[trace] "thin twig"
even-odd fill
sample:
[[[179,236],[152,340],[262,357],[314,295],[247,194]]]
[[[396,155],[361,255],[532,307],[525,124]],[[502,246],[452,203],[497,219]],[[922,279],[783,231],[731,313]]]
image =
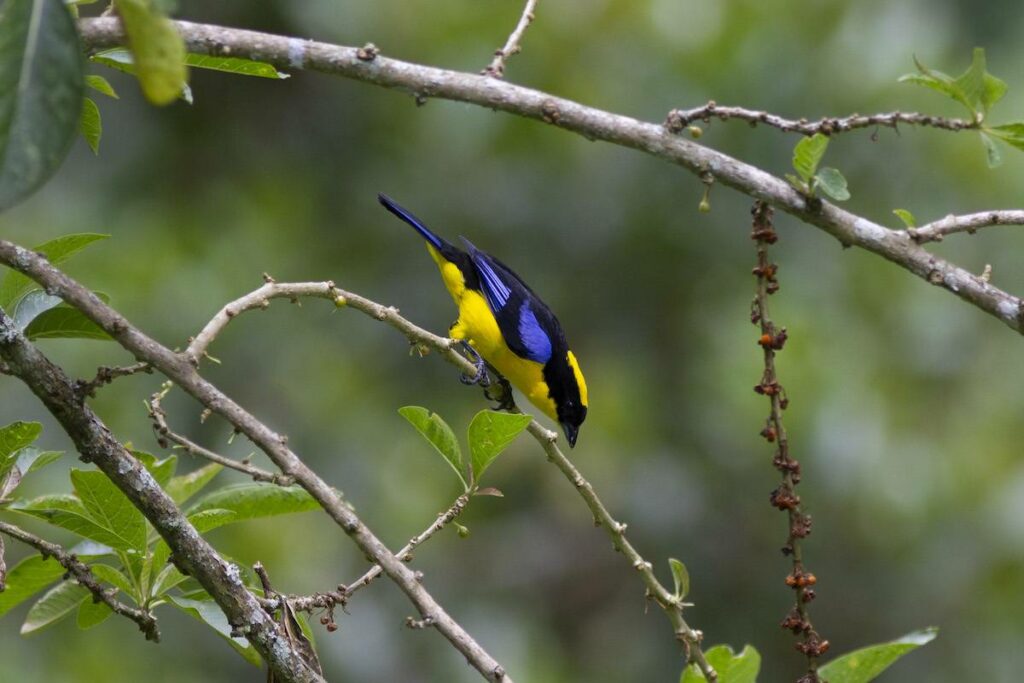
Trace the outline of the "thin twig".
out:
[[[93,397],[97,389],[111,383],[118,378],[132,375],[141,372],[152,374],[152,368],[147,362],[140,362],[126,366],[100,366],[93,380],[76,380],[76,389],[81,396]]]
[[[212,451],[171,430],[168,424],[166,412],[162,406],[162,400],[173,386],[172,382],[167,382],[160,391],[153,393],[147,403],[147,411],[160,446],[166,448],[169,440],[191,455],[201,457],[226,467],[243,473],[258,481],[272,483],[282,486],[291,486],[294,482],[294,478],[279,472],[271,472],[244,462],[240,462]]]
[[[778,266],[769,260],[767,248],[778,239],[773,227],[771,208],[762,201],[754,205],[752,238],[757,246],[758,263],[753,272],[757,279],[756,294],[752,305],[751,322],[760,327],[762,333],[758,343],[763,348],[764,370],[760,383],[754,387],[755,393],[769,397],[771,413],[761,434],[768,442],[777,444],[772,464],[782,473],[782,483],[770,495],[771,505],[788,513],[788,538],[781,551],[792,558],[792,570],[785,583],[795,591],[795,605],[780,625],[802,637],[796,647],[807,657],[808,671],[797,683],[818,683],[817,658],[829,649],[829,643],[815,631],[806,605],[815,598],[816,576],[806,569],[802,556],[801,540],[811,533],[811,517],[802,511],[800,498],[795,491],[801,476],[800,463],[790,456],[788,439],[781,415],[788,405],[788,399],[778,379],[775,364],[775,353],[783,348],[788,337],[785,328],[777,329],[769,316],[768,297],[780,289],[776,277]]]
[[[187,354],[178,354],[152,339],[82,285],[51,265],[46,257],[0,239],[0,261],[34,280],[88,317],[137,358],[148,362],[210,410],[226,419],[263,451],[285,474],[293,477],[367,556],[383,567],[384,572],[406,595],[419,611],[489,682],[512,683],[504,668],[443,608],[424,586],[423,579],[392,554],[379,538],[366,526],[340,494],[304,463],[287,445],[287,437],[274,431],[211,383],[199,375],[196,368],[197,361]],[[4,351],[5,330],[0,329],[0,352]],[[260,650],[261,656],[268,657],[264,641]],[[282,648],[282,655],[295,653],[289,648]],[[303,663],[302,672],[308,672],[308,666]],[[279,667],[283,676],[288,674],[286,669]]]
[[[918,246],[903,230],[892,230],[822,200],[810,201],[785,181],[758,168],[674,134],[663,125],[645,122],[486,76],[441,69],[388,58],[375,52],[371,56],[363,49],[233,28],[179,21],[174,23],[190,52],[216,56],[229,55],[267,62],[283,70],[304,68],[410,92],[419,102],[430,97],[466,102],[547,123],[578,134],[590,140],[601,140],[652,155],[680,166],[693,173],[762,200],[835,237],[843,246],[856,246],[887,259],[928,282],[941,287],[996,318],[1018,332],[1024,331],[1024,304],[1022,300]],[[88,50],[124,45],[125,35],[118,19],[81,19],[78,24],[84,47]]]
[[[665,127],[672,132],[681,132],[696,121],[710,122],[713,117],[725,122],[734,119],[745,121],[752,126],[763,124],[785,132],[793,132],[808,136],[818,133],[829,136],[864,128],[887,127],[897,130],[900,124],[937,128],[953,132],[980,127],[980,122],[954,118],[947,118],[911,112],[891,112],[868,115],[854,114],[843,117],[827,117],[812,121],[803,118],[796,120],[787,119],[764,111],[747,109],[741,107],[721,106],[712,100],[704,105],[687,110],[672,109],[666,118]]]
[[[498,78],[503,78],[506,61],[512,56],[521,51],[521,40],[526,30],[535,18],[536,7],[538,0],[527,0],[519,21],[503,47],[496,50],[495,55],[490,64],[481,71],[482,74]]]
[[[0,521],[0,532],[33,547],[40,552],[44,559],[52,556],[82,586],[92,593],[94,602],[103,602],[114,612],[135,622],[148,640],[159,642],[160,635],[155,616],[151,612],[133,607],[115,599],[116,589],[104,589],[89,567],[59,545],[47,541],[11,524]]]
[[[913,240],[919,244],[935,241],[941,241],[947,235],[963,232],[974,234],[978,229],[989,226],[1008,225],[1024,225],[1024,210],[997,210],[964,215],[950,215],[917,228],[908,228],[907,233]]]

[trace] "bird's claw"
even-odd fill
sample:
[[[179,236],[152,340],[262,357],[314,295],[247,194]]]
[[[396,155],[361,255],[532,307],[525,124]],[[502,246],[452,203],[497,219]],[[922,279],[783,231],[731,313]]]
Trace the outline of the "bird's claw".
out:
[[[486,398],[497,402],[496,410],[510,411],[516,408],[511,385],[507,379],[499,374],[496,385],[500,391],[495,393],[485,389],[485,394]],[[495,386],[495,383],[490,386]]]
[[[470,385],[477,384],[485,388],[490,386],[490,380],[487,373],[485,361],[476,349],[466,341],[462,339],[461,346],[466,352],[475,366],[476,372],[474,376],[470,376],[465,374],[460,375],[460,380],[463,384]]]

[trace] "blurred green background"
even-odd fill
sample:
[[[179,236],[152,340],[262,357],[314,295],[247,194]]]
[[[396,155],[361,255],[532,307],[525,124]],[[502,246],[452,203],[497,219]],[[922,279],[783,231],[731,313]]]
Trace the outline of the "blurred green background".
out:
[[[107,232],[114,237],[72,261],[70,271],[158,340],[179,347],[225,302],[258,286],[264,270],[281,281],[325,279],[400,309],[413,321],[442,333],[455,315],[419,238],[376,205],[375,193],[388,192],[449,238],[462,233],[518,270],[558,313],[589,380],[591,411],[572,456],[667,582],[667,556],[683,558],[693,576],[691,622],[711,643],[754,644],[764,657],[761,681],[793,681],[802,667],[790,635],[776,626],[789,607],[784,519],[767,504],[778,477],[759,436],[767,404],[752,392],[762,361],[748,313],[753,287],[748,198],[716,186],[709,215],[696,212],[703,186],[683,170],[643,155],[472,106],[435,100],[418,109],[410,96],[343,79],[298,72],[282,83],[193,71],[194,106],[149,107],[130,77],[92,67],[112,80],[122,99],[99,101],[106,128],[99,159],[80,140],[54,182],[0,220],[0,235],[28,246],[70,232]],[[1021,446],[1024,366],[1020,337],[995,320],[869,253],[843,249],[824,233],[779,216],[782,292],[772,300],[774,316],[791,334],[778,366],[791,400],[786,423],[805,476],[800,492],[816,521],[805,555],[819,582],[813,617],[836,654],[931,624],[942,628],[939,640],[896,665],[882,681],[1019,681],[1024,655],[1024,459]],[[958,116],[955,106],[929,90],[895,83],[917,57],[932,67],[959,74],[976,45],[987,47],[990,70],[1011,86],[994,119],[1024,118],[1024,6],[1017,1],[606,0],[589,2],[544,0],[507,79],[649,121],[711,99],[801,118],[900,109]],[[432,593],[521,681],[674,681],[682,664],[663,614],[646,606],[640,582],[534,442],[524,437],[490,470],[505,499],[475,498],[462,519],[473,533],[463,541],[448,529],[416,553]],[[206,366],[210,378],[289,438],[297,453],[347,495],[370,526],[395,548],[428,523],[458,492],[452,474],[395,410],[414,403],[440,411],[460,435],[484,402],[445,362],[411,357],[401,336],[357,313],[309,301],[300,308],[282,302],[238,320],[211,350],[224,364]],[[180,0],[178,16],[359,46],[372,40],[385,55],[469,72],[482,68],[517,20],[521,3],[465,0],[346,2],[326,0],[204,3]],[[989,171],[978,136],[906,128],[845,135],[833,142],[826,158],[850,179],[849,209],[895,227],[894,208],[907,208],[923,222],[954,212],[1020,207],[1024,154],[1004,149],[1004,167]],[[150,645],[122,618],[81,633],[70,620],[27,640],[17,635],[26,606],[0,620],[3,681],[260,681],[260,674],[194,620],[162,609],[163,644]],[[437,633],[403,628],[412,607],[383,580],[354,599],[332,635],[317,627],[325,673],[334,681],[476,681],[477,676]],[[244,562],[263,561],[279,589],[294,593],[328,589],[361,573],[367,564],[326,516],[309,513],[212,531],[214,545]],[[1017,228],[994,228],[931,246],[974,273],[991,263],[995,285],[1024,292]],[[794,136],[716,121],[701,141],[779,175],[788,170]],[[158,453],[141,404],[161,379],[142,374],[103,390],[93,404],[121,438]],[[252,449],[217,419],[200,426],[198,406],[177,392],[168,401],[172,422],[205,444],[241,457]],[[18,381],[0,376],[0,423],[35,418],[48,424],[41,446],[71,450],[67,440]],[[77,376],[129,358],[111,343],[50,341],[44,348]],[[69,487],[59,465],[28,484],[27,495]],[[9,541],[9,563],[26,551]]]

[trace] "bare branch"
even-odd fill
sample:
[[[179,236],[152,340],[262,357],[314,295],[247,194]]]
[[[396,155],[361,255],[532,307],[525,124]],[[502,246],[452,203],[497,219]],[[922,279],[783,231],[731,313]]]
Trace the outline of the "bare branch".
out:
[[[954,132],[979,128],[980,122],[962,119],[941,117],[910,112],[893,112],[868,115],[854,114],[843,117],[826,117],[812,122],[806,119],[790,120],[764,111],[747,109],[740,107],[720,106],[713,100],[704,105],[686,110],[675,109],[670,111],[666,119],[665,126],[668,130],[679,133],[696,121],[710,122],[713,117],[725,122],[734,119],[745,121],[754,126],[761,124],[776,128],[784,132],[793,132],[808,136],[818,133],[829,136],[864,128],[887,127],[897,130],[900,124],[937,128]]]
[[[391,553],[353,511],[337,492],[300,460],[287,445],[287,438],[275,432],[198,374],[191,356],[173,352],[146,335],[86,288],[55,268],[41,255],[0,239],[0,261],[29,277],[82,312],[137,358],[148,362],[204,405],[233,424],[266,454],[285,474],[290,476],[309,493],[370,559],[382,567],[384,572],[408,597],[422,615],[489,681],[511,683],[502,666],[476,642],[474,638],[446,612],[421,583],[421,578]],[[384,319],[396,314],[380,307]],[[0,329],[0,343],[5,338]]]
[[[152,368],[148,363],[140,362],[127,366],[100,366],[93,380],[77,380],[76,385],[77,391],[83,396],[94,396],[97,389],[111,383],[118,378],[132,375],[141,372],[152,374]]]
[[[244,462],[240,462],[200,446],[189,439],[171,430],[167,422],[166,412],[162,406],[162,400],[169,390],[173,387],[173,383],[168,382],[161,391],[154,393],[147,402],[147,413],[153,424],[153,428],[162,447],[166,447],[167,441],[173,442],[191,455],[201,457],[226,467],[243,473],[258,481],[272,483],[282,486],[289,486],[294,483],[294,479],[284,474],[271,472]]]
[[[115,613],[135,621],[148,640],[158,642],[160,637],[156,619],[151,612],[133,607],[119,601],[114,597],[116,590],[105,589],[93,574],[89,566],[77,559],[75,555],[67,552],[61,546],[47,541],[13,525],[0,521],[0,533],[5,534],[35,548],[42,554],[43,558],[52,557],[82,586],[92,593],[96,602],[103,602]]]
[[[497,78],[503,78],[506,60],[521,51],[521,40],[526,30],[535,18],[536,7],[538,0],[527,0],[521,16],[516,26],[503,47],[495,51],[494,60],[480,73]]]
[[[1024,225],[1024,210],[997,210],[957,216],[952,214],[917,228],[908,228],[907,233],[913,240],[919,244],[935,241],[941,241],[947,235],[963,232],[973,234],[979,229],[984,227],[1002,225]]]
[[[224,611],[229,623],[240,629],[276,674],[284,681],[303,683],[319,682],[324,680],[309,668],[293,650],[275,623],[241,581],[238,567],[223,560],[189,522],[144,466],[115,439],[109,429],[83,400],[68,375],[29,343],[7,315],[0,309],[0,354],[12,372],[26,384],[60,423],[75,444],[82,460],[95,463],[146,517],[172,550],[175,563],[185,572],[196,579]],[[0,262],[25,266],[46,262],[40,255],[0,241]],[[100,298],[82,288],[79,295],[101,304]],[[125,322],[114,313],[117,328],[123,331]],[[58,273],[47,264],[49,272]]]
[[[709,178],[769,204],[834,236],[842,245],[863,248],[898,265],[930,283],[940,286],[1020,332],[1024,330],[1024,305],[1020,299],[918,246],[905,231],[892,230],[819,199],[808,200],[783,180],[750,165],[671,133],[666,127],[598,109],[490,77],[440,69],[367,54],[365,50],[245,30],[178,21],[176,25],[191,52],[212,55],[230,55],[268,62],[282,69],[310,69],[409,92],[419,99],[433,97],[471,103],[537,120],[580,134],[590,140],[601,140],[647,153],[678,165],[703,178]],[[113,18],[81,19],[79,26],[84,45],[90,50],[121,45],[126,40],[119,20]]]

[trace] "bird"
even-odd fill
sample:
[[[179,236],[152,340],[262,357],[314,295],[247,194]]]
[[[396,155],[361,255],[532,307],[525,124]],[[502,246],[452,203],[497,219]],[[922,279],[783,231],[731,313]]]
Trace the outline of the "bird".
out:
[[[523,393],[531,403],[560,425],[570,446],[574,447],[588,410],[587,386],[578,362],[567,342],[562,326],[546,304],[513,270],[496,258],[477,248],[467,238],[459,236],[466,249],[460,249],[436,234],[414,215],[382,192],[377,198],[386,209],[413,228],[425,239],[428,252],[438,266],[444,284],[458,308],[458,319],[449,328],[449,337],[462,342],[477,362],[477,376],[466,383],[474,383],[486,377],[484,361]]]

